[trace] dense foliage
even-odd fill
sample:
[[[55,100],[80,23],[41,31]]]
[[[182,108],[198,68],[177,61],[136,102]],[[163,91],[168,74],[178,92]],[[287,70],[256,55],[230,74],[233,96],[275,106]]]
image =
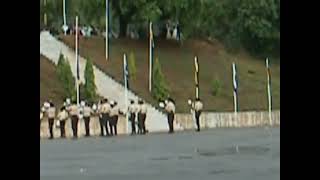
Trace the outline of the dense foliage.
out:
[[[149,19],[156,24],[163,24],[169,20],[173,22],[179,22],[184,39],[197,37],[207,39],[216,38],[223,42],[227,46],[231,48],[236,48],[243,47],[252,52],[258,55],[279,55],[280,47],[280,0],[133,0],[109,0],[110,4],[111,26],[119,32],[120,37],[126,36],[127,28],[129,24],[134,24],[139,29],[147,32],[148,28],[147,23]],[[106,0],[66,0],[68,24],[73,24],[75,15],[79,15],[81,24],[90,24],[99,29],[103,30],[105,24]],[[47,12],[48,22],[48,26],[61,29],[63,19],[62,12],[62,0],[48,0],[45,8],[43,0],[40,0],[40,26],[43,25],[44,12]]]

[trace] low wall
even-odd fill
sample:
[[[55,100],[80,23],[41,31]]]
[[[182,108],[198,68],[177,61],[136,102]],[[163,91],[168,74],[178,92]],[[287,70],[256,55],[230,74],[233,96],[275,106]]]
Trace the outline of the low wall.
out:
[[[200,119],[200,127],[203,129],[225,127],[255,127],[267,125],[271,125],[269,121],[269,112],[238,112],[236,118],[234,113],[226,112],[228,113],[220,113],[202,112]],[[190,113],[184,114],[175,114],[175,123],[180,124],[183,128],[185,130],[195,129],[195,123]],[[100,135],[100,125],[98,117],[92,117],[90,123],[90,131],[91,135],[96,136]],[[127,122],[124,116],[119,116],[118,125],[118,134],[127,134]],[[44,118],[40,126],[40,137],[45,138],[49,138],[48,123],[47,118]],[[280,126],[280,110],[271,112],[272,122],[272,126]],[[85,134],[85,128],[83,120],[79,120],[78,127],[78,136],[82,138]],[[65,127],[67,137],[72,137],[71,120],[67,119]],[[54,126],[54,137],[60,137],[60,129]],[[131,124],[129,124],[129,134],[131,131]]]
[[[234,113],[226,112],[228,113],[216,113],[204,112],[201,114],[200,121],[200,127],[203,128],[208,128],[231,127],[255,127],[267,125],[278,126],[280,125],[280,110],[276,111],[271,112],[272,125],[269,121],[269,113],[267,112],[238,112],[236,117]],[[175,119],[179,124],[181,124],[184,129],[194,129],[195,127],[195,122],[192,117],[191,113],[187,113],[189,114],[176,114]]]

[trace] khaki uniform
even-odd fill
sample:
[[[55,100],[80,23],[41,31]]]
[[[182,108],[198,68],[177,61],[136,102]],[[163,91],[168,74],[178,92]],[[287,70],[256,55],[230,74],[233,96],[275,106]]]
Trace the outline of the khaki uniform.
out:
[[[195,104],[194,102],[193,107],[195,111],[195,116],[197,127],[197,131],[200,131],[200,117],[203,107],[203,103],[200,101],[195,101]]]
[[[145,122],[146,118],[147,108],[146,104],[140,104],[138,107],[138,134],[145,134],[146,132]]]
[[[70,105],[67,109],[68,110],[71,117],[71,122],[73,134],[74,139],[75,138],[77,138],[78,134],[78,122],[79,118],[78,115],[79,117],[78,106],[75,104]]]
[[[109,103],[104,103],[100,106],[101,120],[100,125],[102,126],[101,131],[102,133],[101,134],[103,135],[103,127],[105,127],[106,135],[109,136],[110,134],[109,135],[108,123],[110,127],[110,115],[111,107]]]
[[[50,139],[53,139],[54,138],[53,131],[54,119],[56,115],[56,111],[55,107],[50,107],[47,109],[48,121],[49,127]]]
[[[136,104],[130,104],[128,108],[129,117],[129,121],[131,121],[131,127],[132,131],[131,134],[136,134],[136,127],[135,129],[136,123],[135,125],[136,119],[135,121],[136,117],[136,114],[138,110],[138,105]]]
[[[41,122],[43,118],[43,114],[44,113],[40,112],[40,129],[41,127]]]
[[[110,113],[110,122],[109,120],[110,134],[113,135],[117,135],[117,127],[119,112],[119,107],[117,106],[113,106],[115,107],[111,108]]]
[[[65,110],[63,110],[59,112],[57,117],[60,122],[60,126],[61,138],[64,138],[65,136],[65,123],[68,118],[69,117],[67,111]]]
[[[169,129],[169,133],[173,133],[174,131],[174,126],[173,121],[174,123],[175,110],[175,106],[173,102],[170,101],[166,104],[165,109],[167,113],[168,123]]]
[[[86,105],[85,107],[84,105],[83,112],[83,116],[85,125],[85,129],[86,135],[84,136],[88,136],[86,137],[90,136],[90,118],[92,113],[93,115],[93,112],[91,108],[92,107],[90,107]]]

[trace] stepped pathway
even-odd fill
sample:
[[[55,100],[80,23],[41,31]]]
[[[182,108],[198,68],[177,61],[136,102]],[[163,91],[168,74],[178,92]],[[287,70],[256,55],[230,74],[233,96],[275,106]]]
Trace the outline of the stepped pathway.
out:
[[[47,31],[40,32],[40,53],[46,57],[50,60],[55,64],[57,64],[60,53],[62,53],[68,60],[72,68],[72,72],[75,77],[76,72],[75,59],[75,55],[74,50],[71,49],[62,42],[58,40],[54,37]],[[117,101],[120,109],[125,109],[125,98],[124,94],[125,90],[124,86],[117,82],[106,74],[94,66],[95,81],[97,88],[97,92],[100,96]],[[165,114],[159,111],[152,106],[147,102],[148,110],[146,122],[146,126],[149,132],[159,132],[168,130],[167,119]],[[84,58],[80,57],[80,81],[84,83],[84,72],[86,61]],[[128,91],[128,98],[131,99],[137,100],[139,97],[131,91]],[[183,130],[182,126],[176,122],[174,130]]]

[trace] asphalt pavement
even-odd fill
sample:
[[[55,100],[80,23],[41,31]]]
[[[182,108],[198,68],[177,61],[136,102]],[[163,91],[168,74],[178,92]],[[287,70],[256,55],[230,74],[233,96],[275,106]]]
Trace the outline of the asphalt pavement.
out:
[[[163,180],[161,179],[180,180],[280,180],[280,128],[222,128],[218,129],[205,130],[200,132],[187,131],[185,132],[178,132],[174,134],[149,134],[142,136],[97,137],[83,138],[75,140],[69,139],[63,139],[50,140],[44,139],[40,140],[40,174],[41,180],[82,180],[87,179],[98,180],[102,179],[119,180]]]

